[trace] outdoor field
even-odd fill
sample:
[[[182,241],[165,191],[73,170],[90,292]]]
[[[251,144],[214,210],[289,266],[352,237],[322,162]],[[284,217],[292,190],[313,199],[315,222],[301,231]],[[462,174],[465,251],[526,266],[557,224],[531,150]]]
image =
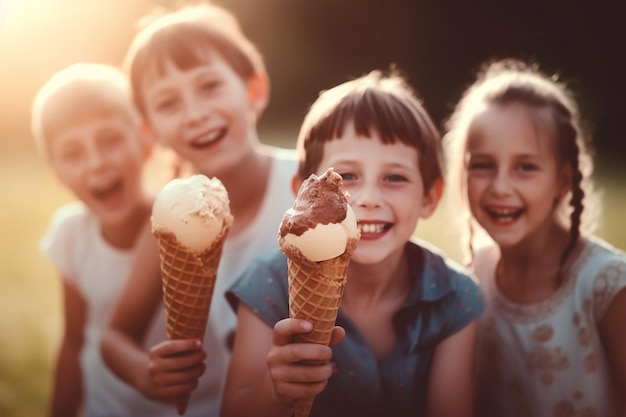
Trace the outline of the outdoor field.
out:
[[[49,393],[53,360],[62,331],[61,310],[62,303],[58,276],[50,263],[38,252],[38,240],[46,229],[49,217],[55,208],[72,198],[60,188],[34,152],[23,152],[0,155],[0,189],[5,196],[2,202],[0,221],[0,353],[0,416],[23,417],[44,417]],[[605,215],[598,234],[622,249],[626,248],[626,221],[623,216],[623,210],[626,204],[626,171],[600,167],[598,183],[604,188]],[[434,217],[418,225],[417,235],[440,247],[455,259],[459,260],[458,234],[450,228],[450,219],[444,200]]]

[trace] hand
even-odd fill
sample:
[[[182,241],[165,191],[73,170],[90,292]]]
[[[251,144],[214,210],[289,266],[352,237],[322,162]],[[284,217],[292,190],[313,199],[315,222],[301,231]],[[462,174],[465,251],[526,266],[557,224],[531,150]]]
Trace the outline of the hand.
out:
[[[186,340],[170,340],[159,343],[149,350],[149,360],[145,379],[139,388],[144,395],[149,398],[162,401],[173,402],[178,398],[190,393],[198,386],[200,377],[204,372],[206,367],[204,361],[207,356],[201,345],[201,341],[197,339],[190,339]]]
[[[332,352],[331,347],[313,343],[290,343],[291,336],[295,334],[307,333],[312,330],[312,324],[304,320],[288,318],[280,321],[274,326],[273,343],[267,356],[267,363],[270,375],[273,381],[276,394],[281,402],[292,404],[294,399],[310,397],[319,394],[325,387],[328,380],[333,374],[333,366],[331,362]],[[339,342],[346,333],[341,327],[335,327],[331,340],[331,346]]]

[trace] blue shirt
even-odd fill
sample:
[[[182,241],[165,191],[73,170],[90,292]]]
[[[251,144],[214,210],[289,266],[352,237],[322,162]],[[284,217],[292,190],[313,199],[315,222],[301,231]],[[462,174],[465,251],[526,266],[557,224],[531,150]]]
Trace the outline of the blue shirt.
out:
[[[345,329],[346,335],[342,341],[333,347],[333,359],[339,371],[332,377],[324,391],[315,397],[310,417],[381,416],[419,416],[424,414],[428,377],[433,351],[437,344],[467,325],[482,313],[484,306],[479,290],[473,278],[461,267],[432,250],[426,248],[423,242],[413,241],[407,243],[406,248],[413,287],[402,307],[398,310],[393,319],[399,341],[385,358],[378,360],[358,328],[339,308],[336,324]],[[288,279],[286,258],[282,252],[274,250],[251,263],[244,273],[226,295],[235,309],[238,302],[243,302],[271,328],[278,321],[288,317]]]

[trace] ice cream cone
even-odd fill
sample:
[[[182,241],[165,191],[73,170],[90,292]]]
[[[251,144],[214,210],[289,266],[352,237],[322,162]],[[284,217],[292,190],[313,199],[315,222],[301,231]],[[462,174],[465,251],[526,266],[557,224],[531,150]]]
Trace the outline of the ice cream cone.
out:
[[[167,334],[169,339],[185,339],[196,338],[203,339],[206,328],[218,268],[224,242],[229,231],[230,223],[225,223],[220,232],[210,247],[199,253],[192,250],[179,242],[174,234],[168,231],[158,230],[152,231],[158,240],[160,253],[162,278],[163,296],[167,322]],[[179,415],[184,415],[189,396],[177,400],[177,408]]]
[[[347,246],[351,249],[338,257],[318,262],[312,262],[303,257],[288,258],[289,294],[289,309],[291,318],[305,319],[313,324],[313,330],[306,334],[293,335],[292,342],[305,342],[329,345],[347,278],[347,270],[351,255],[358,239]],[[314,396],[295,401],[295,417],[308,417],[313,403]]]

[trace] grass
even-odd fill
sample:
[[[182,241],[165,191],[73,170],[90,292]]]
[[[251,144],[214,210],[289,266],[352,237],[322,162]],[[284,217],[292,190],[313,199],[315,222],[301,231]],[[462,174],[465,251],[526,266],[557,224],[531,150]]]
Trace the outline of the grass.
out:
[[[0,416],[25,417],[39,417],[45,415],[50,388],[51,374],[55,354],[62,330],[60,285],[55,271],[50,263],[38,250],[38,241],[46,229],[49,217],[58,206],[72,198],[61,189],[34,154],[25,153],[9,154],[5,151],[0,159],[3,174],[0,178],[0,189],[4,196],[0,219],[0,305],[2,309],[0,318]],[[600,176],[599,184],[605,187],[605,198],[604,219],[598,234],[622,249],[626,248],[626,222],[622,215],[622,208],[626,206],[626,194],[624,190],[625,169]],[[458,261],[460,255],[457,236],[450,230],[447,210],[442,205],[431,219],[420,224],[417,231],[418,235],[440,247]]]

